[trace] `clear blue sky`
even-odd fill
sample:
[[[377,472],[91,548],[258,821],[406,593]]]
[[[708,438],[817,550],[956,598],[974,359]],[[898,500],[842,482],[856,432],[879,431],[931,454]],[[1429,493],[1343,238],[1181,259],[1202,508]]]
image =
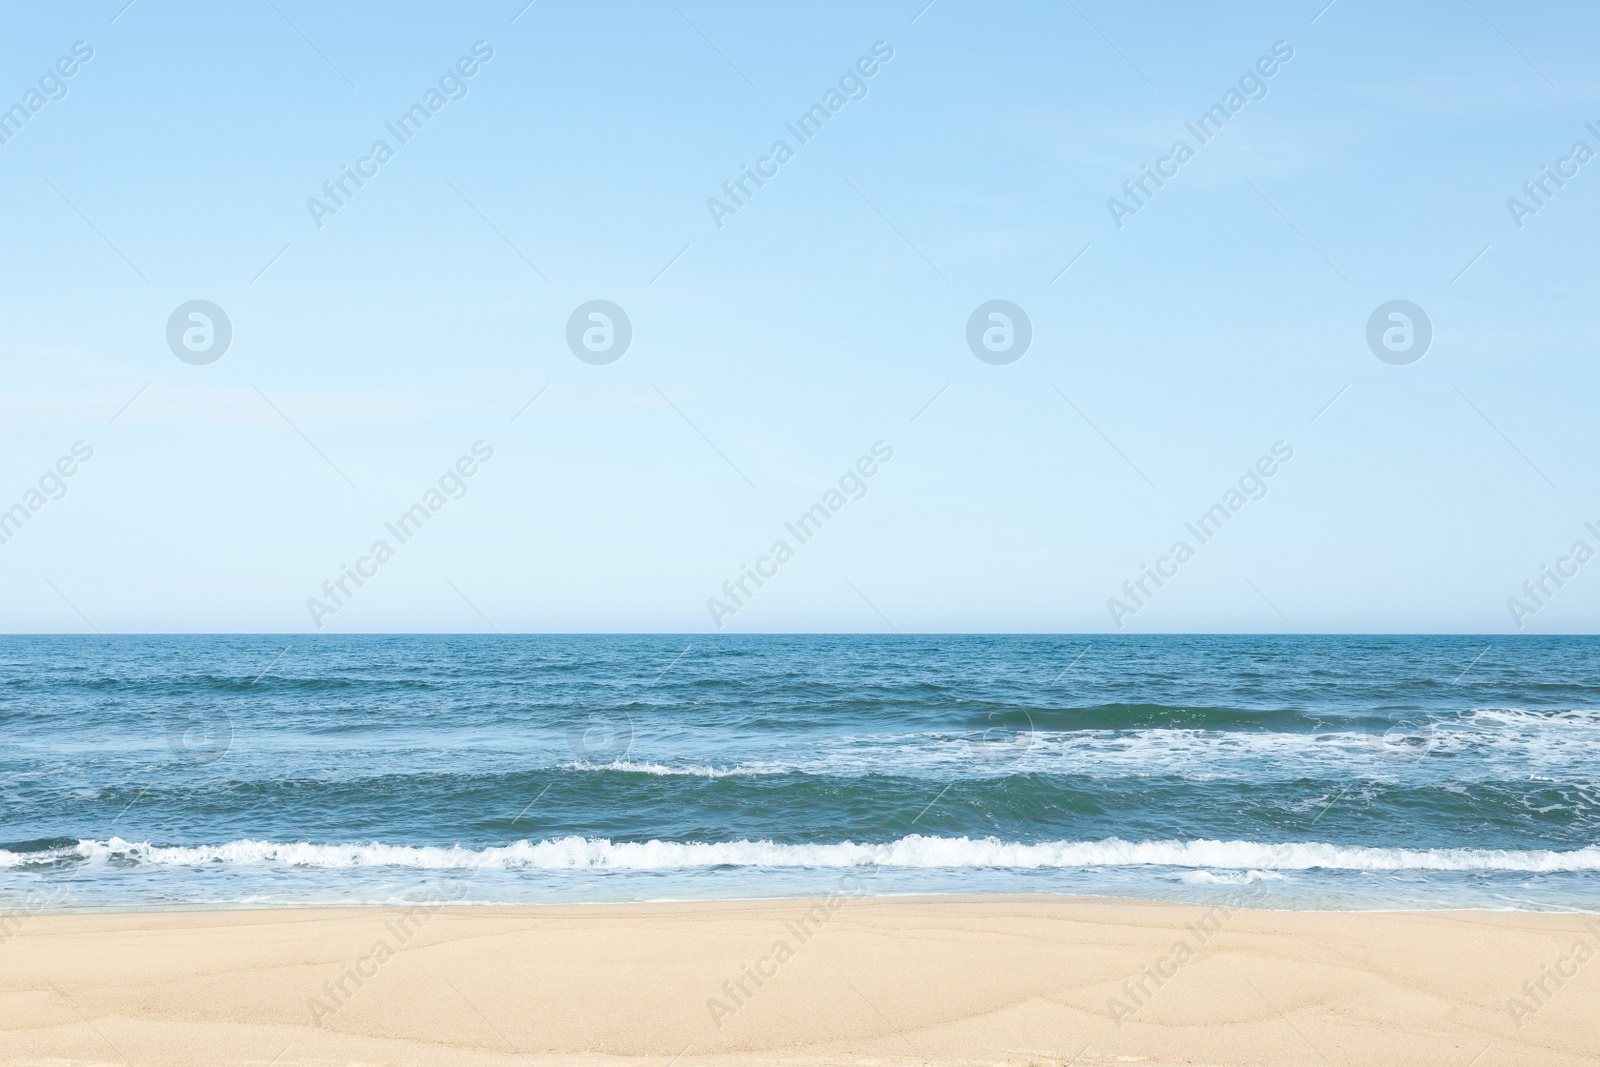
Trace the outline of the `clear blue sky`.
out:
[[[401,4],[105,2],[17,6],[0,41],[0,107],[18,103],[0,147],[0,189],[9,207],[0,282],[0,508],[24,508],[0,551],[0,628],[12,631],[315,631],[498,630],[713,631],[712,597],[723,631],[1115,630],[1110,597],[1131,607],[1121,631],[1591,631],[1600,605],[1600,562],[1570,559],[1575,540],[1600,550],[1600,482],[1594,464],[1598,161],[1573,159],[1575,141],[1600,151],[1595,9],[1575,3],[1235,4],[733,4],[695,1]],[[1395,366],[1368,348],[1368,316],[1396,298],[1423,308],[1433,337],[1421,360]],[[591,299],[623,307],[633,339],[614,363],[580,361],[567,344],[568,316]],[[1021,360],[986,363],[967,346],[968,316],[991,299],[1022,307],[1033,336]],[[168,318],[191,299],[222,307],[233,336],[220,360],[194,365],[168,347]],[[786,530],[880,440],[894,451],[807,543]],[[494,454],[471,475],[404,545],[387,528],[481,440]],[[1294,451],[1236,512],[1226,494],[1279,441]],[[1575,572],[1522,619],[1507,606],[1547,564]],[[377,170],[331,214],[307,206],[344,167]],[[1518,219],[1507,204],[1547,167],[1577,171]],[[394,553],[337,600],[322,591],[382,539]],[[777,171],[732,214],[706,203],[755,166]],[[804,143],[787,127],[833,90],[841,107]],[[1122,191],[1147,166],[1177,170],[1139,206]],[[766,556],[769,578],[734,603],[723,589]],[[1185,526],[1219,502],[1230,517],[1204,544]],[[403,143],[387,126],[421,102],[427,125]],[[1228,121],[1204,143],[1187,127],[1217,103]],[[1147,564],[1175,575],[1129,599]]]

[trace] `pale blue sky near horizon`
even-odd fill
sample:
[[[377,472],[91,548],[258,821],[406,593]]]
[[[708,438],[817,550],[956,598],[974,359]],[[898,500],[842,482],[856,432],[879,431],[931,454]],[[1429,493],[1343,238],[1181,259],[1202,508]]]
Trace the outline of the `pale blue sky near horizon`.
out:
[[[718,631],[1371,632],[1585,633],[1600,616],[1600,561],[1531,599],[1525,588],[1582,540],[1600,551],[1600,487],[1591,461],[1600,160],[1587,162],[1519,226],[1506,205],[1581,142],[1600,152],[1600,98],[1592,49],[1600,12],[1568,2],[1528,10],[1497,0],[1190,5],[1168,3],[737,5],[700,0],[407,5],[113,1],[12,9],[0,45],[0,108],[21,102],[79,41],[94,54],[0,146],[0,188],[12,209],[0,271],[0,510],[16,505],[79,440],[94,454],[0,544],[0,632],[51,632]],[[198,298],[221,306],[234,332],[226,354],[205,366],[179,360],[165,337],[174,308]],[[1034,336],[1019,361],[992,366],[967,348],[968,315],[995,298],[1023,308]],[[634,337],[618,361],[591,366],[567,348],[568,316],[595,298],[624,308]],[[1368,316],[1395,298],[1425,310],[1434,338],[1416,363],[1384,363],[1367,347]],[[785,529],[880,440],[894,452],[808,543]],[[494,453],[404,545],[385,529],[480,440]],[[1204,545],[1187,528],[1280,441],[1294,453]],[[407,144],[386,130],[479,43],[494,52]],[[1206,144],[1187,129],[1278,44],[1294,53]],[[786,129],[879,44],[893,53],[808,143]],[[382,138],[395,154],[319,228],[306,203]],[[1195,154],[1120,228],[1106,204],[1182,138]],[[719,229],[706,203],[781,139],[794,153]],[[723,589],[782,538],[795,554],[735,606]],[[335,605],[324,589],[382,538],[395,554]],[[1163,585],[1125,592],[1181,538],[1195,551]],[[738,607],[714,622],[708,598]],[[1113,621],[1110,597],[1138,609]]]

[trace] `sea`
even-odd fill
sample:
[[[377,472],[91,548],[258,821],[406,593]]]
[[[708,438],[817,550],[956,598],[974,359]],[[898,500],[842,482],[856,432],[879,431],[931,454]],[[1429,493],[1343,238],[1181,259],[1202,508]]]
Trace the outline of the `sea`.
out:
[[[832,894],[1068,894],[1284,909],[1427,909],[1596,910],[1600,897],[1600,638],[1519,636],[621,635],[212,636],[0,636],[0,912],[451,903],[465,905],[762,898]]]

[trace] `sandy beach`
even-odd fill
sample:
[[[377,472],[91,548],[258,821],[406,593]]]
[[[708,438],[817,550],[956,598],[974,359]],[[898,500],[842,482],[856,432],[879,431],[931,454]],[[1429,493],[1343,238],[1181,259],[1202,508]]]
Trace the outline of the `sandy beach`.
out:
[[[1342,1064],[1461,1067],[1593,1063],[1600,1030],[1594,1011],[1600,967],[1590,965],[1600,928],[1587,916],[1488,912],[1311,913],[1052,897],[858,898],[841,895],[826,900],[536,907],[235,911],[52,915],[13,920],[0,951],[0,1060],[6,1063],[277,1064],[749,1063]]]

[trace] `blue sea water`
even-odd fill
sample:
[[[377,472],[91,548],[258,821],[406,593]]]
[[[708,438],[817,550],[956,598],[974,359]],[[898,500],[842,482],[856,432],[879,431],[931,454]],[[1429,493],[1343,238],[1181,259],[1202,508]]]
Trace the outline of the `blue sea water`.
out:
[[[0,909],[124,908],[425,902],[490,903],[753,897],[824,893],[846,881],[875,893],[1042,892],[1243,903],[1264,907],[1593,909],[1600,900],[1600,639],[1584,637],[938,636],[37,636],[0,638]]]

